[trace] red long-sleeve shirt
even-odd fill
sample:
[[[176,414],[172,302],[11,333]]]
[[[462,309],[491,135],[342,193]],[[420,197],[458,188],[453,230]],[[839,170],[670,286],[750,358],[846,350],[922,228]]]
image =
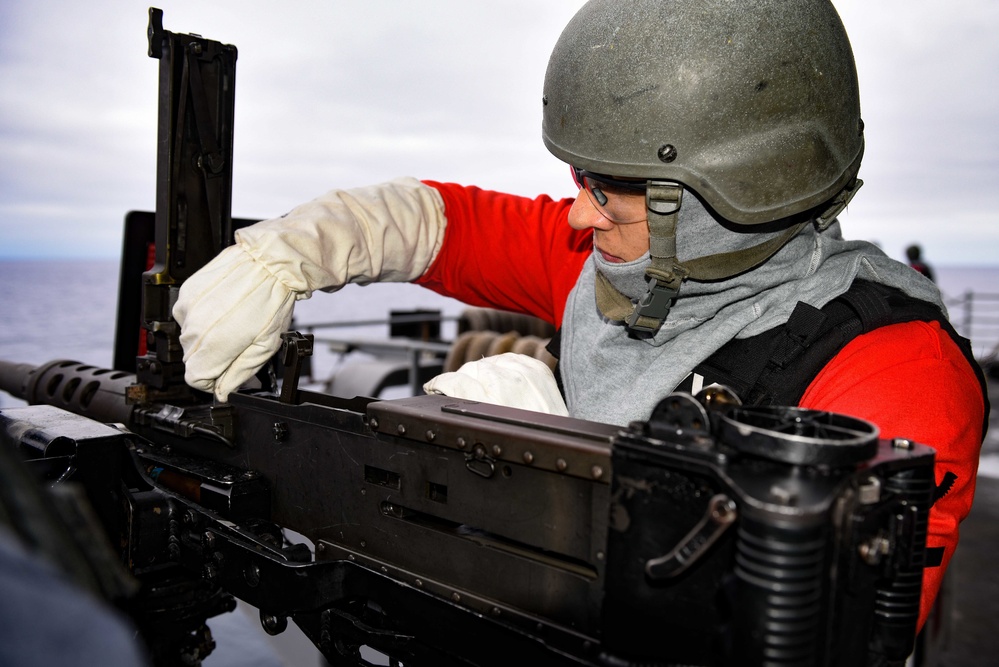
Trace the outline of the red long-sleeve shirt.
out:
[[[927,547],[944,547],[942,566],[925,570],[919,627],[924,623],[958,540],[958,525],[969,513],[974,493],[985,408],[979,382],[958,346],[936,323],[914,322],[887,326],[857,337],[839,352],[812,381],[799,403],[801,407],[852,415],[875,423],[884,438],[904,437],[936,448],[935,480],[940,484],[946,471],[958,477],[949,493],[935,503],[930,513]],[[530,199],[451,184],[427,182],[442,194],[448,222],[444,242],[435,262],[417,282],[436,291],[471,304],[531,314],[560,326],[566,301],[592,249],[591,232],[571,229],[566,222],[572,199],[556,201],[544,196]]]

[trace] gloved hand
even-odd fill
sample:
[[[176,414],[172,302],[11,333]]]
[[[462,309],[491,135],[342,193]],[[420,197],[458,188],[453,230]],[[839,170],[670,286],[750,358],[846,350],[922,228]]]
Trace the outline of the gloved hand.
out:
[[[308,298],[314,290],[335,291],[346,284],[414,280],[425,272],[440,250],[446,224],[443,201],[438,191],[408,177],[372,187],[333,191],[295,209],[283,217],[258,223],[236,232],[236,242],[183,283],[172,314],[181,327],[180,341],[184,350],[185,380],[194,388],[213,392],[221,402],[254,374],[280,348],[280,335],[289,328],[295,300]]]
[[[465,363],[457,371],[442,374],[432,379],[423,386],[426,394],[437,394],[564,416],[568,415],[566,405],[559,391],[552,371],[544,362],[522,354],[514,353],[504,353]]]

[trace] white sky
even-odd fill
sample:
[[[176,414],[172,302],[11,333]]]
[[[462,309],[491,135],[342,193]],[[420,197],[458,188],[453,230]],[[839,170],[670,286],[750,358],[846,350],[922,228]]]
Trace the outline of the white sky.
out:
[[[160,0],[149,4],[126,0],[1,0],[0,5],[0,257],[117,257],[123,216],[127,210],[154,208],[158,61],[146,56],[147,9],[152,4],[164,10],[164,29],[179,33],[193,32],[238,47],[233,214],[242,217],[271,217],[331,188],[367,184],[402,175],[453,181],[529,195],[574,196],[567,168],[546,151],[540,137],[542,81],[550,49],[582,0],[322,0]],[[843,219],[846,236],[874,239],[896,258],[911,241],[923,244],[927,260],[942,265],[999,265],[999,3],[994,0],[834,0],[850,34],[859,70],[868,150],[860,173],[866,184]]]

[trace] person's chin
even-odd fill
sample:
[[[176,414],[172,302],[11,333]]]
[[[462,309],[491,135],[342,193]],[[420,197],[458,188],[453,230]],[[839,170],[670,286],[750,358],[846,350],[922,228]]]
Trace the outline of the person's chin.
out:
[[[605,262],[612,263],[625,263],[625,260],[619,257],[606,252],[598,248],[597,247],[597,251]]]

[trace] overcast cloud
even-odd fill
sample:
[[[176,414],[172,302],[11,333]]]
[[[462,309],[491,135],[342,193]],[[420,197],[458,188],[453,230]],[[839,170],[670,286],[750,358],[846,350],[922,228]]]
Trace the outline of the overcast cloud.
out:
[[[257,0],[161,0],[166,30],[197,33],[238,47],[233,215],[269,218],[332,187],[361,185],[403,175],[462,182],[529,195],[574,196],[566,167],[546,151],[540,138],[542,80],[550,49],[582,0],[407,1],[395,0],[264,2]],[[124,0],[7,0],[0,4],[0,257],[116,257],[120,248],[121,222],[125,211],[154,207],[157,61],[146,57],[147,4]],[[835,0],[851,38],[860,76],[868,148],[861,174],[866,184],[843,219],[846,236],[874,239],[895,257],[914,240],[924,244],[928,260],[945,265],[996,265],[999,236],[999,4],[995,0]]]

